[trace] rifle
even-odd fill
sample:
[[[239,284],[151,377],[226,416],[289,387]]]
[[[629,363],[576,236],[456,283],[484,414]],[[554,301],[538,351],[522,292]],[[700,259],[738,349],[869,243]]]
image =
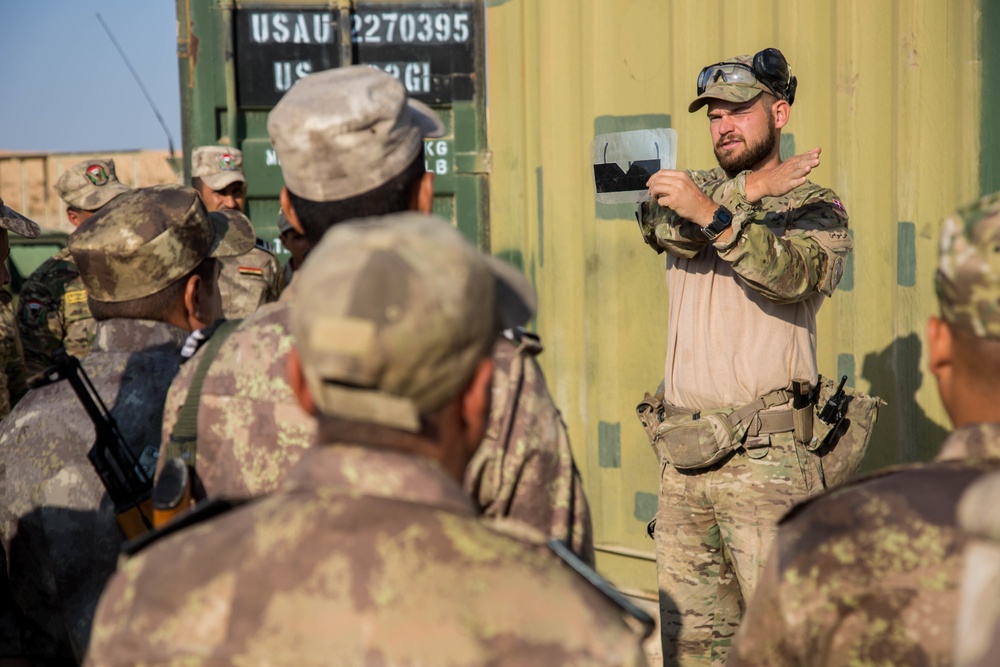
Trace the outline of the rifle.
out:
[[[47,369],[45,374],[50,382],[67,379],[95,427],[95,443],[88,452],[87,457],[104,486],[114,506],[114,510],[119,524],[127,538],[131,539],[149,531],[153,528],[152,518],[151,497],[153,478],[140,464],[118,427],[114,419],[77,359],[66,352],[62,347],[53,353],[53,364]]]

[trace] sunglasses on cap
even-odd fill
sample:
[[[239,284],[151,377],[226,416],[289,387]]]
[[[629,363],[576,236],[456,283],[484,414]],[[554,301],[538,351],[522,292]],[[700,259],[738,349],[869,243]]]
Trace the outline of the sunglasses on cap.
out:
[[[709,85],[720,79],[726,83],[750,86],[759,83],[766,87],[779,98],[793,104],[798,80],[791,74],[787,62],[779,50],[774,48],[767,48],[754,55],[752,65],[730,62],[713,64],[704,68],[699,75],[697,83],[697,95],[702,95]]]

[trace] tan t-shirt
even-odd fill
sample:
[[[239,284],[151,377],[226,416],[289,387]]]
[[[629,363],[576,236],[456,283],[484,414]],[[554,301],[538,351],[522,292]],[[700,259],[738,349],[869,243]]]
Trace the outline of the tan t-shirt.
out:
[[[807,182],[781,197],[766,197],[756,204],[748,203],[744,194],[745,172],[730,180],[720,169],[688,173],[700,189],[733,213],[733,235],[723,244],[710,243],[699,227],[651,201],[640,205],[639,225],[647,244],[668,253],[666,278],[669,302],[667,353],[664,371],[664,397],[670,404],[695,409],[741,406],[772,391],[787,388],[793,378],[816,382],[816,315],[824,300],[838,285],[853,243],[847,229],[848,215],[834,192]]]

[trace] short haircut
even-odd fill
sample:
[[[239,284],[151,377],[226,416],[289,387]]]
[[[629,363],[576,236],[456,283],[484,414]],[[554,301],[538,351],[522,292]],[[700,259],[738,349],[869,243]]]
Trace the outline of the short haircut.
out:
[[[164,321],[183,297],[187,282],[192,276],[197,275],[204,281],[214,285],[216,273],[216,258],[209,257],[205,259],[189,273],[155,293],[141,298],[119,302],[106,302],[88,298],[88,304],[94,319],[98,321],[117,318]]]
[[[204,187],[207,187],[203,181],[200,177],[192,177],[191,182],[191,187],[201,193]]]
[[[290,202],[311,246],[317,245],[327,230],[336,224],[353,219],[387,215],[408,210],[414,192],[425,172],[424,156],[422,152],[418,152],[411,164],[397,177],[368,192],[341,201],[317,202],[302,198],[289,191]]]

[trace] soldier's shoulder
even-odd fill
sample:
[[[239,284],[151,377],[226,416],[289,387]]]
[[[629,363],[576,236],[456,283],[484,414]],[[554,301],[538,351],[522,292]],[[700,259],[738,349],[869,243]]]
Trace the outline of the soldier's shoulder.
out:
[[[805,183],[792,190],[786,197],[792,198],[801,206],[823,206],[839,213],[845,220],[848,216],[846,207],[839,195],[832,189],[807,180]]]
[[[964,489],[983,473],[1000,468],[1000,460],[987,458],[970,459],[908,463],[893,465],[862,475],[839,486],[815,495],[793,506],[779,521],[779,526],[801,527],[816,521],[820,516],[825,527],[840,523],[847,527],[862,527],[856,517],[871,507],[873,502],[903,510],[911,511],[917,516],[932,514],[934,510],[956,503]]]

